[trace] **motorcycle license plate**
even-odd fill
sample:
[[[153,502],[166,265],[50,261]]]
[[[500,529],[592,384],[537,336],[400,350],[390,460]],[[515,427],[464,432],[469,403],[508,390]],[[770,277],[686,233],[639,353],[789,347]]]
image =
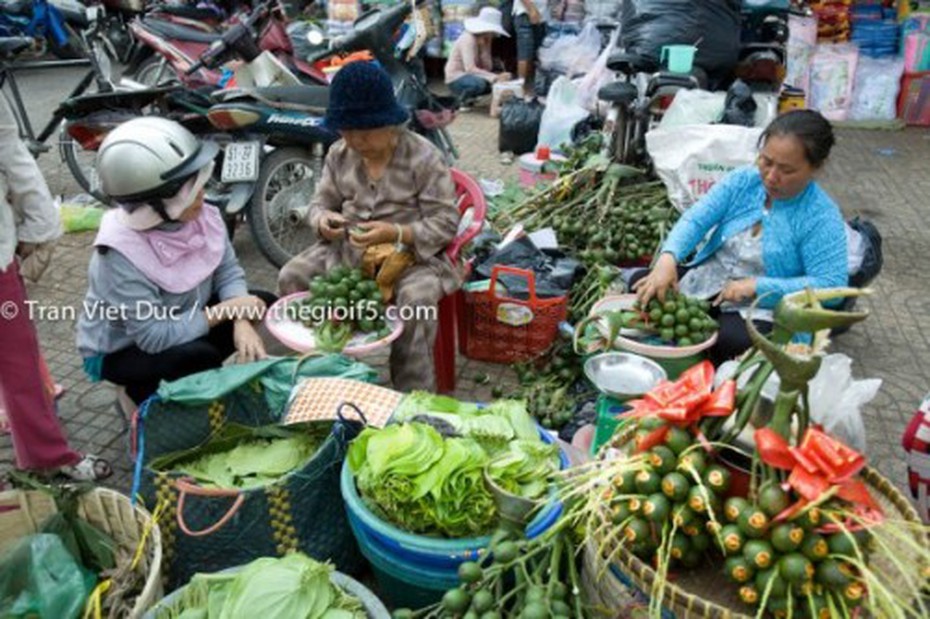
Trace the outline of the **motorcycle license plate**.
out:
[[[223,183],[256,181],[258,177],[260,148],[260,143],[256,141],[250,142],[232,142],[225,147],[223,167],[221,173],[221,179]]]

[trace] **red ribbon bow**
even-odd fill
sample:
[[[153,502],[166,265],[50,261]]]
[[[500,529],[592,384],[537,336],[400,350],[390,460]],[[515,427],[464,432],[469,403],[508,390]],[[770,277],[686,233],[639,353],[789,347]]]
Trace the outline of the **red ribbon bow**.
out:
[[[762,461],[772,467],[790,471],[788,483],[801,497],[801,501],[775,518],[780,519],[788,517],[809,502],[815,501],[833,487],[837,487],[837,496],[857,506],[862,506],[873,511],[876,516],[881,516],[881,509],[871,495],[863,482],[854,478],[867,463],[864,456],[816,427],[807,429],[799,447],[792,447],[781,435],[769,428],[756,429],[755,436],[756,449]]]
[[[681,426],[688,426],[706,417],[720,417],[730,415],[734,409],[736,394],[736,383],[732,379],[724,381],[717,390],[713,389],[715,371],[711,361],[704,361],[682,373],[675,382],[664,381],[640,399],[629,402],[632,409],[620,416],[625,419],[636,419],[646,417],[658,417],[672,425]],[[669,429],[668,424],[647,436],[636,446],[639,453],[664,441]]]

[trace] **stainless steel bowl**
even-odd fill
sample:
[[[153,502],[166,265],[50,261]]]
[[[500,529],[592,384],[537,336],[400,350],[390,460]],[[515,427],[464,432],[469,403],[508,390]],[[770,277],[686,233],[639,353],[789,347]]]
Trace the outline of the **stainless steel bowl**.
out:
[[[667,375],[663,368],[650,359],[631,353],[607,352],[590,357],[584,364],[584,372],[588,379],[603,393],[621,401],[637,398],[651,390],[661,381],[667,379]]]

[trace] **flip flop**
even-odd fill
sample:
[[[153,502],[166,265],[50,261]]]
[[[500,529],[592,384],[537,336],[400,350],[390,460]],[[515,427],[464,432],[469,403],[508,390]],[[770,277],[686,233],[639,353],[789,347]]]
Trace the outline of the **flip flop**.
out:
[[[114,473],[108,461],[93,455],[85,454],[81,460],[74,465],[64,466],[59,469],[59,473],[74,481],[99,481],[109,477]]]

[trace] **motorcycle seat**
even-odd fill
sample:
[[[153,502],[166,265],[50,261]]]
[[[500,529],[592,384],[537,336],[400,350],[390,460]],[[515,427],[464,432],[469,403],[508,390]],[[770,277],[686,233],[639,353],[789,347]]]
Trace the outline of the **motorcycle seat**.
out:
[[[257,88],[239,92],[239,96],[259,98],[272,104],[277,103],[305,106],[311,108],[325,109],[329,102],[329,87],[319,86],[299,85],[301,86],[288,86]],[[235,95],[228,98],[237,98]]]
[[[600,100],[610,103],[630,104],[638,98],[638,90],[635,85],[627,82],[620,81],[616,81],[607,84],[599,89],[597,95]]]
[[[652,73],[658,71],[659,65],[655,60],[638,54],[634,54],[621,51],[610,54],[607,61],[607,68],[612,71],[620,72],[626,75],[634,75],[641,72]]]
[[[0,37],[0,58],[7,59],[14,57],[20,52],[33,46],[33,39],[28,37]]]
[[[144,28],[164,38],[193,42],[210,44],[221,39],[222,34],[209,33],[157,19],[157,16],[147,16],[142,18],[141,22]]]
[[[221,18],[217,11],[212,9],[185,5],[163,5],[155,8],[149,15],[153,15],[160,13],[201,21],[210,20],[216,20]]]

